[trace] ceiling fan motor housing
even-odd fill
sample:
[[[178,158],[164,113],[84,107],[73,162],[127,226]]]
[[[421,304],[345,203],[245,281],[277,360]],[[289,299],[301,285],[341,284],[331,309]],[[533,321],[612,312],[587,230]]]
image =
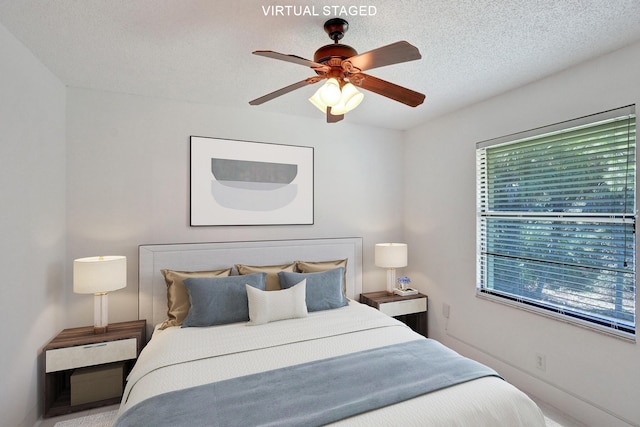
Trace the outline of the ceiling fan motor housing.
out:
[[[337,43],[323,46],[317,50],[314,55],[314,62],[321,63],[325,63],[333,58],[337,58],[341,61],[351,57],[357,55],[357,51],[351,47],[347,45]],[[332,66],[333,64],[330,63],[326,65]],[[340,63],[337,64],[339,67]]]

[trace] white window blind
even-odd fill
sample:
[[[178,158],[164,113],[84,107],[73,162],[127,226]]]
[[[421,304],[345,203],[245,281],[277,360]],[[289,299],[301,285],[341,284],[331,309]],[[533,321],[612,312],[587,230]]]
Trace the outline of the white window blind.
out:
[[[632,106],[521,134],[477,144],[477,295],[516,304],[521,307],[635,340],[636,260],[635,108]]]

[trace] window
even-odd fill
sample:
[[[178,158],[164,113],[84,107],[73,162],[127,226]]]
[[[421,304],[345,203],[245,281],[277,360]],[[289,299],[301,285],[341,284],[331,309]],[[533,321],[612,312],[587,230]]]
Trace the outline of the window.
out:
[[[635,263],[636,255],[635,106],[619,109],[527,132],[477,144],[477,295],[507,303],[630,339],[635,340],[636,320],[636,282]]]

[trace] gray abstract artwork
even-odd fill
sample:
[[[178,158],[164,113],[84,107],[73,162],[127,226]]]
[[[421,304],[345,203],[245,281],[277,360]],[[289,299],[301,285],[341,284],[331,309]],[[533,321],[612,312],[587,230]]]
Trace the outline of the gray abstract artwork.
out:
[[[211,158],[211,172],[214,178],[211,182],[211,194],[220,205],[229,208],[256,211],[271,211],[288,205],[296,198],[298,191],[297,185],[292,183],[298,174],[298,166],[294,164]]]

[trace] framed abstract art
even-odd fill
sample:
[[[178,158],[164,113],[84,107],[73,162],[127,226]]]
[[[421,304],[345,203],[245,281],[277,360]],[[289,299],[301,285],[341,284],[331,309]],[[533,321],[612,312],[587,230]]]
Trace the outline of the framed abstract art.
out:
[[[314,224],[314,191],[313,147],[297,146],[192,136],[190,140],[190,226],[261,225],[287,225]]]

